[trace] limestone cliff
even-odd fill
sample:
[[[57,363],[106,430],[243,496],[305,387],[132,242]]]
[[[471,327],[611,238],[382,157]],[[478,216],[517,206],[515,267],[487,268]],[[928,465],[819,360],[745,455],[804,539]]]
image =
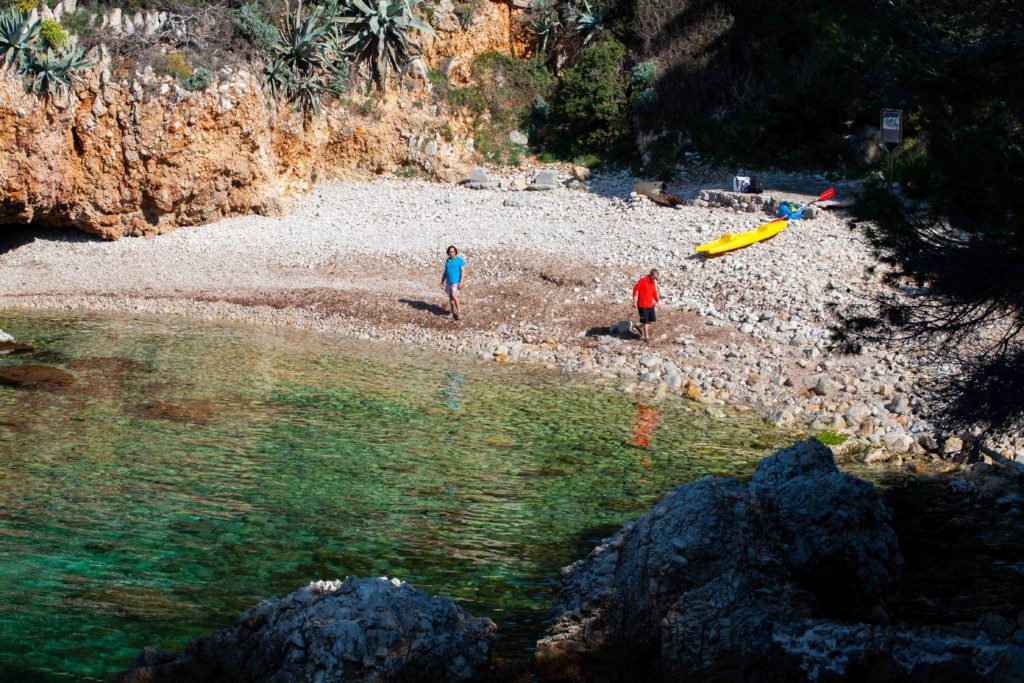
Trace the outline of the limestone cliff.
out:
[[[45,103],[25,94],[13,74],[0,73],[0,223],[67,224],[112,240],[125,235],[149,235],[242,213],[280,213],[292,196],[307,190],[314,181],[356,173],[381,173],[412,166],[443,180],[461,175],[473,152],[467,125],[432,102],[426,70],[439,68],[458,82],[468,78],[468,66],[479,53],[512,50],[513,5],[497,2],[480,2],[469,25],[451,20],[450,2],[443,1],[435,15],[436,36],[422,36],[423,55],[401,85],[394,83],[382,97],[355,95],[347,102],[335,104],[308,121],[273,99],[263,89],[260,76],[242,69],[220,71],[209,91],[192,93],[179,88],[172,80],[141,72],[132,80],[112,78],[106,55],[72,96],[61,102]]]

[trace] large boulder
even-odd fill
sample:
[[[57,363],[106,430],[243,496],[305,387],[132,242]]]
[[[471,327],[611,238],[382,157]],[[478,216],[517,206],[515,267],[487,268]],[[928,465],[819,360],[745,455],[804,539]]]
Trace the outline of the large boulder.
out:
[[[778,574],[732,569],[716,577],[704,585],[681,596],[667,613],[661,628],[661,668],[670,674],[667,678],[706,681],[791,681],[799,679],[799,658],[790,656],[773,638],[773,624],[811,615],[808,596],[792,582],[778,581]]]
[[[764,459],[749,484],[713,476],[672,490],[654,509],[594,549],[587,557],[566,568],[554,604],[555,623],[537,646],[538,669],[549,677],[576,680],[737,680],[756,675],[763,680],[784,680],[800,667],[799,658],[786,653],[773,638],[773,624],[820,616],[839,617],[854,614],[885,620],[885,603],[894,587],[902,562],[887,510],[873,487],[837,470],[829,450],[813,439]]]
[[[233,627],[190,642],[183,655],[174,656],[147,648],[133,668],[119,677],[121,683],[175,683],[189,681],[258,682],[275,683],[337,681],[369,682],[472,681],[485,679],[491,670],[495,625],[491,620],[472,617],[445,597],[430,595],[396,579],[350,577],[342,581],[318,581],[275,601],[265,601],[241,615]]]
[[[748,562],[758,565],[766,550],[757,543],[756,514],[745,486],[736,480],[708,477],[670,491],[654,510],[626,526],[583,559],[566,568],[553,606],[558,619],[546,638],[538,643],[537,662],[540,669],[556,677],[569,673],[574,680],[587,680],[595,670],[615,669],[625,677],[642,675],[631,669],[635,663],[642,666],[657,655],[660,645],[659,624],[679,596],[702,586],[729,569]]]
[[[893,592],[902,562],[896,535],[891,526],[891,513],[871,484],[839,471],[828,448],[814,439],[780,451],[760,463],[752,477],[749,488],[759,502],[766,527],[777,541],[773,548],[799,584],[810,591],[817,599],[819,609],[836,616],[850,616],[885,621],[887,601]]]

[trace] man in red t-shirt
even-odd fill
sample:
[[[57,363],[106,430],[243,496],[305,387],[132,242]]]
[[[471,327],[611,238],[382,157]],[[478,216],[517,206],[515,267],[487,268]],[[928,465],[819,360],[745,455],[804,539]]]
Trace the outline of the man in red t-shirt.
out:
[[[653,268],[648,275],[641,278],[635,285],[633,289],[633,302],[639,311],[641,338],[646,342],[650,343],[649,324],[656,322],[656,307],[660,302],[656,282],[659,272]]]

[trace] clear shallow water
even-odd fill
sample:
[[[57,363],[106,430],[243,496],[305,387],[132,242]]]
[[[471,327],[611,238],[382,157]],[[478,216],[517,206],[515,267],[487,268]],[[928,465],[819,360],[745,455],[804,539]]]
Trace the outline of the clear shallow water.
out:
[[[38,347],[32,357],[0,357],[0,364],[45,363],[69,370],[78,378],[72,387],[56,390],[0,389],[0,680],[109,680],[147,644],[179,649],[190,638],[223,626],[260,599],[280,597],[311,580],[356,574],[396,576],[428,591],[451,596],[472,613],[496,620],[502,656],[521,656],[546,627],[551,585],[560,567],[583,555],[597,540],[649,508],[667,489],[709,473],[746,475],[766,451],[789,441],[784,435],[746,420],[712,420],[676,399],[640,399],[564,375],[281,331],[167,320],[2,312],[0,328]]]

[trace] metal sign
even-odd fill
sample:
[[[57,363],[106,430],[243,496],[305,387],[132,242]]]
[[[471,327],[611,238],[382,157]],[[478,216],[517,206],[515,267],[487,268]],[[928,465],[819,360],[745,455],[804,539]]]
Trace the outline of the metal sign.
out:
[[[902,141],[902,136],[903,114],[902,110],[892,109],[883,109],[881,112],[881,141],[888,148],[892,149],[899,146]]]

